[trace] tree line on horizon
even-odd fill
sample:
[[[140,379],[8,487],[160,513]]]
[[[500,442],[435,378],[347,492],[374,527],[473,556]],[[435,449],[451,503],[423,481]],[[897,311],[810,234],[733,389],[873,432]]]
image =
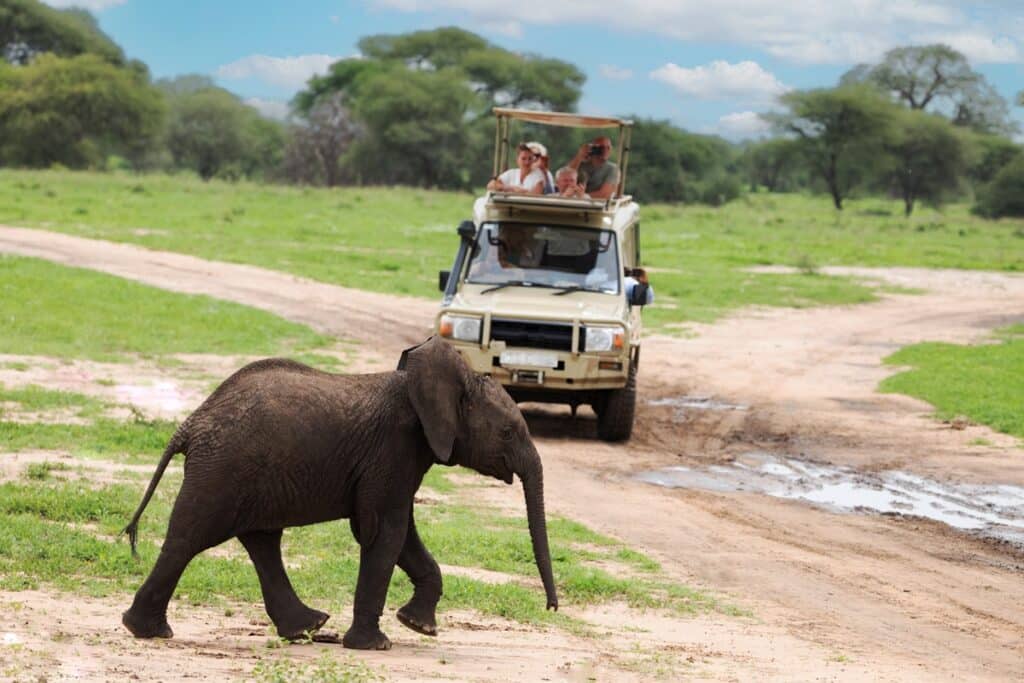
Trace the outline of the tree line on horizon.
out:
[[[189,171],[201,177],[324,185],[396,184],[470,191],[482,187],[491,176],[495,105],[575,112],[585,81],[584,73],[566,61],[505,50],[468,31],[449,27],[397,35],[371,35],[359,41],[360,58],[339,60],[295,96],[289,121],[272,121],[202,74],[153,81],[145,64],[127,58],[86,10],[57,10],[35,0],[4,0],[0,13],[0,166]],[[917,204],[969,199],[982,216],[1024,215],[1024,149],[1011,138],[1017,132],[1008,103],[960,53],[942,44],[891,49],[878,63],[857,65],[835,87],[791,91],[779,97],[780,110],[764,115],[774,136],[737,145],[716,136],[689,132],[665,121],[635,116],[627,188],[642,201],[725,203],[748,191],[825,193],[839,210],[847,197],[874,194],[900,199],[908,216]],[[570,158],[589,132],[524,124],[515,133],[545,142],[555,166]],[[1024,91],[1014,104],[1024,107]]]

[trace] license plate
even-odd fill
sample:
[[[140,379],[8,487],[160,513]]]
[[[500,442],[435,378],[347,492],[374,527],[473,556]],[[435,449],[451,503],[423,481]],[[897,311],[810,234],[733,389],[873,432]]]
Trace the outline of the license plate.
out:
[[[558,357],[555,353],[532,351],[507,350],[500,353],[500,364],[504,367],[530,367],[555,368],[558,363]]]

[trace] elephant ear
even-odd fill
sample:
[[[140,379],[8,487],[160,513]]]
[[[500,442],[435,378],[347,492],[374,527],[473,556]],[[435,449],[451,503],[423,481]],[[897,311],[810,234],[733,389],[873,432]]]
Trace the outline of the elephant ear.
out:
[[[450,460],[454,445],[459,417],[459,404],[465,390],[465,366],[459,354],[440,338],[433,337],[423,343],[404,351],[398,367],[408,373],[408,387],[409,397],[422,425],[427,440],[439,462],[446,463]]]

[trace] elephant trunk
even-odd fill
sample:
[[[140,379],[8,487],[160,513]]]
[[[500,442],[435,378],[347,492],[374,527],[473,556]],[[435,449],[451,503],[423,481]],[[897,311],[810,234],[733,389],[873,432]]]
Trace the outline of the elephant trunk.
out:
[[[553,576],[547,535],[543,491],[543,472],[540,457],[531,444],[529,452],[521,461],[516,473],[522,481],[525,497],[529,527],[535,560],[546,592],[548,609],[558,610],[558,601]]]

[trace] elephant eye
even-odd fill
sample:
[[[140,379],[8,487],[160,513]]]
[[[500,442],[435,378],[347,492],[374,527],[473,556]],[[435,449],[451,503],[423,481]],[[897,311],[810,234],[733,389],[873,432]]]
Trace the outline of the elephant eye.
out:
[[[511,440],[514,434],[513,428],[509,426],[505,426],[500,432],[500,439],[507,441]]]

